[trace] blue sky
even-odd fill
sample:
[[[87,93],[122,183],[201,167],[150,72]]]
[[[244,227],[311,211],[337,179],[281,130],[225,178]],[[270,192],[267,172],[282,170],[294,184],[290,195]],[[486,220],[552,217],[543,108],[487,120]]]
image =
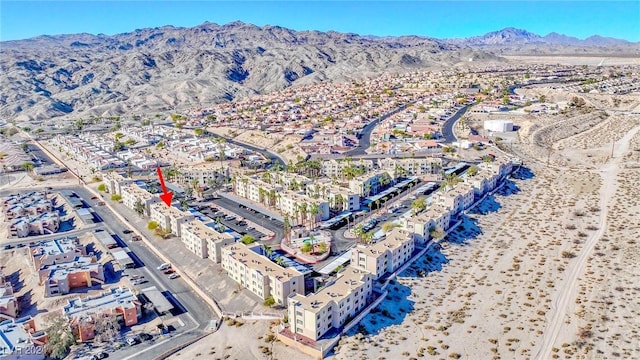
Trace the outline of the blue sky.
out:
[[[181,1],[12,1],[0,0],[0,40],[16,40],[45,34],[49,35],[85,32],[95,34],[102,33],[110,35],[140,28],[168,25],[190,27],[208,21],[220,24],[238,20],[259,25],[277,25],[298,30],[310,30],[352,32],[364,35],[420,35],[441,38],[450,38],[474,36],[512,26],[543,35],[553,31],[582,38],[595,34],[626,39],[632,41],[640,41],[640,0],[618,1],[426,1],[264,1],[260,2],[242,1]]]

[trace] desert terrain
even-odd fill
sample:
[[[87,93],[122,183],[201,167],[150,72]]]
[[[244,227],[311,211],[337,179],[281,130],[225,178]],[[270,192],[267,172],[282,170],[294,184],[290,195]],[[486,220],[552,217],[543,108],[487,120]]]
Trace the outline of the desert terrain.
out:
[[[512,147],[516,155],[525,160],[526,169],[468,214],[468,218],[452,232],[424,258],[399,276],[385,302],[363,321],[358,330],[342,339],[335,355],[337,359],[403,358],[429,356],[456,358],[636,358],[640,355],[637,316],[640,309],[637,281],[640,271],[630,264],[637,263],[640,207],[639,190],[640,118],[618,110],[597,110],[598,102],[591,101],[595,108],[569,111],[561,116],[528,115],[522,119],[519,140]]]

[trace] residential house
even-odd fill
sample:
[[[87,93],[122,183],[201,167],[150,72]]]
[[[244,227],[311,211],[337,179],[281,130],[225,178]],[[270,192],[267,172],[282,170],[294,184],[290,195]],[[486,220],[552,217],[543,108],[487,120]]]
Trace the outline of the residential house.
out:
[[[9,319],[15,319],[18,315],[19,309],[18,302],[14,293],[13,288],[11,283],[0,284],[0,322]],[[0,272],[0,276],[4,276],[1,274]]]
[[[173,234],[179,237],[182,235],[181,230],[182,224],[195,219],[194,215],[187,211],[183,211],[173,206],[168,206],[162,202],[151,204],[151,212],[150,216],[152,220],[158,223],[161,228],[169,231]]]
[[[119,190],[122,197],[122,201],[124,205],[130,209],[136,211],[136,204],[141,202],[143,211],[141,215],[147,216],[151,216],[151,205],[160,202],[159,196],[152,194],[145,190],[134,184],[130,184],[123,186],[121,186]]]
[[[382,191],[387,187],[394,184],[394,177],[391,176],[387,170],[378,170],[376,172],[359,176],[349,181],[349,190],[352,192],[357,194],[362,197],[366,197],[374,195]]]
[[[71,262],[59,263],[55,263],[42,266],[39,270],[39,284],[45,286],[44,296],[64,295],[69,293],[72,289],[90,287],[95,283],[100,284],[104,284],[105,280],[103,264],[98,262],[95,256],[77,256]]]
[[[414,176],[425,176],[433,180],[433,179],[438,180],[442,178],[442,159],[435,157],[428,157],[426,158],[404,158],[400,159],[392,158],[383,158],[378,160],[378,165],[380,169],[395,173],[395,178],[399,177]]]

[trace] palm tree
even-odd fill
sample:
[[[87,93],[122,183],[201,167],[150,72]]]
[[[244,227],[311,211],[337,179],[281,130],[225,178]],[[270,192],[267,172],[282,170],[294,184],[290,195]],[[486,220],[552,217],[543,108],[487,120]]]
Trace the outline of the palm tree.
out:
[[[373,231],[369,231],[363,235],[363,238],[366,244],[371,244],[373,240],[374,236],[374,232]]]
[[[141,200],[139,199],[137,199],[134,204],[134,211],[140,215],[141,215],[144,213],[145,207]]]
[[[354,228],[353,233],[358,236],[359,239],[362,240],[362,236],[364,235],[363,225],[361,223]]]
[[[385,222],[381,227],[382,230],[385,234],[389,232],[394,228],[401,226],[393,222]]]
[[[312,204],[309,210],[309,212],[312,216],[312,223],[311,227],[314,228],[317,222],[317,216],[320,212],[320,208],[319,208],[318,204],[314,203],[315,204]]]
[[[411,209],[413,210],[414,214],[416,214],[426,209],[427,203],[426,205],[426,200],[424,197],[420,197],[412,202],[411,205]]]
[[[288,240],[289,240],[289,236],[291,231],[291,224],[288,216],[286,214],[283,218],[283,227],[284,229],[283,234],[285,239]]]
[[[302,224],[304,228],[305,225],[305,221],[306,222],[308,211],[308,207],[307,203],[302,203],[300,206],[300,212],[302,220]]]
[[[223,137],[219,136],[215,138],[215,141],[217,145],[218,155],[218,157],[220,161],[220,168],[223,169],[223,162],[226,158],[226,155],[224,151],[224,145],[227,140]]]
[[[276,260],[276,264],[277,264],[282,267],[286,267],[286,261],[284,257],[280,256],[277,256],[275,260]]]
[[[22,164],[21,163],[21,168],[28,173],[29,172],[31,172],[35,167],[35,165],[31,162],[26,162]]]
[[[273,253],[273,249],[267,245],[266,244],[262,244],[261,247],[264,256],[268,257],[266,258],[271,258],[271,256]]]
[[[344,199],[342,195],[341,194],[337,194],[334,200],[334,204],[337,211],[342,211],[344,208]]]

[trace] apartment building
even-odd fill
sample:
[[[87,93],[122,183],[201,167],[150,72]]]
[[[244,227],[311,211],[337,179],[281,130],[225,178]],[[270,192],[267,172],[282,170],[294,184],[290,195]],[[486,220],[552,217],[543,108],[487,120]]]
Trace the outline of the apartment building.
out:
[[[497,185],[499,175],[494,173],[491,170],[483,169],[478,171],[476,175],[464,177],[464,182],[467,183],[473,187],[476,199],[493,190]]]
[[[176,182],[184,186],[190,185],[193,180],[197,180],[200,187],[207,186],[208,182],[214,181],[218,178],[229,178],[229,170],[228,166],[221,169],[218,162],[213,163],[207,162],[207,163],[195,165],[193,166],[182,168],[176,178]]]
[[[63,263],[55,263],[42,266],[39,270],[39,284],[44,285],[45,289],[44,293],[46,297],[68,294],[71,290],[76,288],[91,287],[94,283],[101,284],[105,283],[104,269],[102,263],[98,263],[94,256],[78,256],[71,261]]]
[[[374,276],[364,271],[350,266],[340,273],[334,283],[313,294],[306,296],[300,293],[290,296],[288,300],[288,316],[291,331],[295,334],[299,334],[315,341],[319,339],[333,328],[337,329],[346,324],[347,320],[357,315],[367,305],[367,301],[372,293]]]
[[[179,237],[182,236],[182,224],[192,220],[196,217],[192,214],[181,210],[172,206],[168,206],[162,202],[152,203],[150,214],[151,220],[157,222],[161,228],[169,231],[173,234]]]
[[[495,157],[493,161],[489,162],[484,162],[478,165],[480,168],[488,170],[498,175],[500,179],[503,179],[513,171],[513,164],[511,160],[503,156],[499,157]]]
[[[67,305],[63,307],[63,313],[70,321],[73,328],[77,328],[78,339],[83,342],[93,339],[96,336],[95,323],[96,318],[103,316],[115,316],[120,324],[127,326],[132,326],[137,324],[142,315],[142,310],[141,303],[133,292],[128,288],[116,287],[95,296],[90,296],[83,299],[81,298],[70,299]]]
[[[433,230],[445,231],[449,229],[451,217],[451,210],[440,204],[432,204],[427,210],[417,215],[410,217],[401,219],[402,228],[414,234],[413,235],[416,242],[424,243],[430,239],[430,232]]]
[[[107,189],[110,194],[117,194],[122,195],[122,188],[134,182],[132,179],[127,178],[121,174],[114,171],[109,171],[103,175],[103,181]]]
[[[405,174],[405,176],[428,176],[429,178],[437,180],[442,178],[442,158],[432,157],[426,158],[405,158],[401,159],[391,158],[383,158],[378,160],[378,167],[381,169],[395,174],[395,178],[399,176],[401,172]]]
[[[136,209],[136,203],[140,202],[143,206],[143,216],[151,216],[151,205],[160,202],[160,200],[158,196],[150,193],[147,191],[134,184],[129,184],[120,187],[119,190],[122,197],[122,201],[125,206],[135,211]]]
[[[474,188],[467,183],[460,183],[455,185],[452,189],[447,188],[437,192],[433,197],[435,203],[441,204],[450,209],[453,217],[462,211],[467,209],[474,203],[475,193]]]
[[[328,199],[320,198],[317,199],[291,191],[286,190],[278,194],[281,196],[276,199],[276,207],[280,210],[283,215],[288,215],[291,219],[304,218],[306,224],[310,221],[320,222],[329,219],[330,216]],[[317,214],[314,214],[312,208],[317,208]],[[306,214],[303,212],[306,207]]]
[[[48,335],[43,331],[37,331],[35,321],[31,316],[15,319],[11,319],[0,322],[0,358],[6,357],[12,359],[28,358],[30,360],[36,360],[45,359],[44,352],[41,348],[47,341]],[[33,354],[28,356],[24,354]]]
[[[0,321],[3,321],[7,319],[15,319],[18,315],[19,309],[17,300],[13,290],[12,284],[8,283],[0,284]],[[0,272],[0,276],[4,276],[1,274]]]
[[[329,204],[330,208],[335,209],[338,211],[354,211],[359,210],[361,205],[360,201],[360,197],[357,193],[352,193],[349,189],[334,185],[329,182],[322,182],[318,181],[307,185],[306,192],[307,196],[317,198],[326,199]]]
[[[352,161],[347,161],[335,159],[327,160],[322,162],[322,174],[329,178],[334,178],[338,179],[344,177],[344,169],[350,166],[366,173],[370,172],[374,170],[374,164],[373,160],[361,159],[356,160]]]
[[[197,255],[202,258],[211,258],[214,262],[219,263],[221,262],[221,249],[225,246],[234,243],[235,239],[230,235],[226,233],[220,233],[214,229],[205,225],[205,224],[198,220],[192,220],[183,224],[181,234],[181,239],[185,247]]]
[[[374,195],[380,192],[389,186],[394,184],[394,176],[393,178],[387,170],[379,170],[378,171],[360,176],[349,181],[349,190],[354,193],[359,195],[361,197],[366,197]]]
[[[304,294],[304,276],[298,271],[292,267],[285,268],[275,263],[269,259],[256,253],[253,249],[241,243],[233,243],[222,248],[222,267],[226,270],[229,277],[264,300],[272,296],[276,304],[287,305],[287,298],[292,294]]]
[[[30,249],[30,257],[36,271],[39,271],[42,267],[53,264],[70,262],[78,256],[87,256],[86,245],[82,245],[76,237],[66,237],[42,242]]]
[[[9,225],[9,234],[13,237],[23,238],[33,235],[37,235],[54,234],[60,229],[60,219],[58,211],[44,213],[34,216],[24,216],[13,220]]]
[[[328,219],[330,215],[329,210],[329,204],[326,198],[315,198],[295,191],[287,190],[286,185],[273,185],[255,177],[237,177],[235,184],[235,190],[237,195],[262,204],[268,207],[272,207],[280,211],[283,215],[287,215],[294,220],[305,216],[305,222],[313,221],[314,217],[317,222]],[[307,211],[305,215],[301,213],[301,208],[302,204],[306,204]],[[317,207],[317,214],[311,212],[311,207]],[[307,178],[295,175],[292,178]],[[284,178],[279,174],[277,174],[278,179]],[[277,180],[272,177],[272,184]]]
[[[351,250],[351,266],[364,270],[372,274],[376,280],[388,273],[391,273],[408,261],[411,257],[415,248],[415,243],[411,232],[398,228],[394,228],[388,233],[384,239],[372,245],[359,245]]]

